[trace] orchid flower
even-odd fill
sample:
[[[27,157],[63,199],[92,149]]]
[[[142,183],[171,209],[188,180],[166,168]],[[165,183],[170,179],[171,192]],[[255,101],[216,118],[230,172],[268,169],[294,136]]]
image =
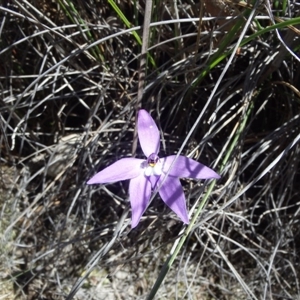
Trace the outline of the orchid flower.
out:
[[[154,121],[148,112],[142,109],[138,113],[138,119],[137,128],[139,141],[143,152],[147,159],[130,158],[122,158],[93,176],[86,184],[95,184],[110,183],[130,179],[129,190],[129,195],[132,211],[132,220],[131,224],[132,228],[136,227],[148,205],[151,195],[151,191],[159,187],[158,191],[162,199],[177,215],[187,225],[189,221],[184,193],[179,179],[180,177],[189,178],[202,179],[221,178],[218,174],[208,167],[194,160],[184,156],[171,155],[160,159],[158,155],[160,147],[160,136],[159,131]]]

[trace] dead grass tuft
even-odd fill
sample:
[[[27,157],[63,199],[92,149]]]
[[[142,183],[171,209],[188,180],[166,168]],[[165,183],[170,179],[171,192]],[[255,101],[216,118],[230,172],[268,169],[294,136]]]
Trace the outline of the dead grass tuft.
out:
[[[131,232],[127,182],[120,182],[109,185],[87,186],[86,181],[96,172],[117,159],[131,154],[138,78],[137,73],[140,47],[133,35],[125,32],[125,26],[106,1],[22,1],[8,1],[0,6],[1,19],[0,76],[1,81],[0,118],[0,270],[1,286],[0,299],[145,299],[180,232],[182,224],[157,197],[151,204],[138,227]],[[176,153],[183,144],[183,153],[218,169],[234,137],[238,138],[215,189],[156,299],[295,299],[300,295],[299,279],[299,140],[300,120],[298,38],[297,31],[287,27],[262,35],[243,46],[231,58],[225,57],[200,80],[199,76],[221,44],[232,21],[223,24],[224,19],[203,19],[199,47],[195,53],[198,29],[199,3],[177,1],[176,7],[170,2],[154,4],[152,20],[165,21],[151,29],[150,52],[157,66],[148,63],[145,91],[142,106],[152,114],[162,132],[162,155]],[[272,5],[272,14],[264,7],[258,7],[259,24],[254,22],[243,34],[247,37],[259,29],[258,25],[269,26],[271,17],[294,18],[299,15],[299,2],[291,1],[285,11]],[[207,188],[206,183],[182,180],[190,210],[203,196]],[[135,9],[130,1],[115,1],[132,24],[142,24],[144,3]],[[234,3],[232,15],[242,14],[250,6]],[[202,117],[187,143],[182,144],[200,114]],[[236,131],[248,113],[250,118],[239,136]],[[235,45],[239,36],[235,35],[221,55]],[[179,19],[190,21],[173,24],[167,21]],[[223,69],[227,69],[225,76],[220,78]],[[212,11],[206,10],[204,18]]]

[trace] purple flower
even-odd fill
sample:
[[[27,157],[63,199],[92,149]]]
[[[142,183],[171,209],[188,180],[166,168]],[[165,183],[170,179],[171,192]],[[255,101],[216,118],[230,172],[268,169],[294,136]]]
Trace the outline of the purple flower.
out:
[[[146,209],[151,195],[151,191],[160,186],[159,193],[162,199],[178,216],[184,223],[188,224],[189,222],[184,193],[179,179],[180,177],[202,179],[221,178],[218,174],[206,166],[194,160],[184,156],[179,156],[175,161],[176,155],[172,155],[164,158],[159,158],[160,138],[159,131],[154,121],[148,112],[144,110],[140,110],[138,114],[138,135],[142,151],[148,159],[128,158],[124,158],[117,161],[92,177],[86,184],[93,184],[110,183],[118,181],[130,179],[129,190],[129,194],[132,211],[132,228],[137,226],[141,217]]]

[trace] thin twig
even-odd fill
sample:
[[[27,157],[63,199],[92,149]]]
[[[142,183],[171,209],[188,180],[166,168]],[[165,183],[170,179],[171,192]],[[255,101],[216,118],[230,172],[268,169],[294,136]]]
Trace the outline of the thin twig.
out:
[[[139,71],[139,75],[138,90],[136,106],[136,118],[135,116],[136,123],[134,133],[132,149],[132,156],[135,156],[137,145],[137,117],[138,111],[141,107],[141,103],[143,95],[146,70],[147,61],[146,59],[148,46],[150,27],[151,16],[152,6],[152,0],[147,0],[146,3],[144,19],[143,34],[143,40],[141,52]]]

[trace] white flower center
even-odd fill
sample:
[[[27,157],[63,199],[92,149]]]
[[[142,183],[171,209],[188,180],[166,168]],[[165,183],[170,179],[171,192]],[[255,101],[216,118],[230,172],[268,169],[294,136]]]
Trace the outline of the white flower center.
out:
[[[155,154],[151,154],[147,159],[147,160],[144,165],[144,172],[145,176],[150,176],[154,175],[158,176],[162,174],[162,166],[159,160],[159,157]]]

